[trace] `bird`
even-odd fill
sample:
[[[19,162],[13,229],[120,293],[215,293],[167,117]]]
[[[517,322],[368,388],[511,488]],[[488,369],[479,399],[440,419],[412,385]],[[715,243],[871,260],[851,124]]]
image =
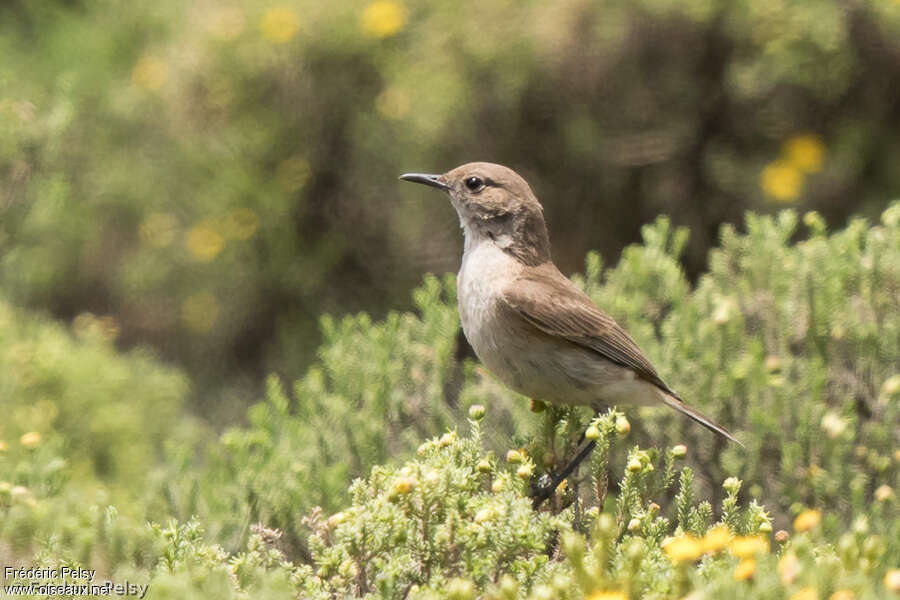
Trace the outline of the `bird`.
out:
[[[444,190],[457,213],[464,236],[463,256],[457,279],[458,308],[462,330],[479,360],[507,387],[526,396],[560,405],[588,406],[597,411],[606,406],[666,405],[730,441],[740,443],[728,430],[686,402],[668,386],[631,336],[554,264],[542,206],[525,179],[508,167],[488,162],[470,162],[442,174],[406,173],[400,179]]]

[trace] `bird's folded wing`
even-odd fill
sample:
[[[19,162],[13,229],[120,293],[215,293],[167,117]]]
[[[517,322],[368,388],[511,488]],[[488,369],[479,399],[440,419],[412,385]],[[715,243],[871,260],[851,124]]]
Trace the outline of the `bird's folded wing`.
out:
[[[593,351],[609,361],[632,370],[641,378],[653,384],[674,397],[679,398],[662,380],[632,338],[613,319],[598,308],[580,289],[554,269],[555,273],[530,273],[518,278],[504,289],[503,299],[507,305],[533,326],[546,334],[563,339]]]

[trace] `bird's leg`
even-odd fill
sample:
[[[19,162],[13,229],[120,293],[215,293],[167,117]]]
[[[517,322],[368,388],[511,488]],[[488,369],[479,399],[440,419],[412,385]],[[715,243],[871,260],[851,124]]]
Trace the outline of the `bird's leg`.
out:
[[[596,440],[591,440],[567,466],[555,476],[550,485],[540,489],[533,495],[533,509],[537,509],[541,503],[553,494],[562,481],[568,477],[578,466],[593,450],[596,444]],[[584,438],[584,434],[582,434],[582,441]]]

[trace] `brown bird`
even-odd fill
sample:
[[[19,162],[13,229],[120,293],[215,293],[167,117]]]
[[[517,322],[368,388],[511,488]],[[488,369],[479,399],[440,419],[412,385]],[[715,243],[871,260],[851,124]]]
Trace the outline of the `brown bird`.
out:
[[[508,387],[530,397],[566,405],[586,405],[598,410],[604,406],[665,404],[729,440],[738,442],[725,428],[684,402],[663,380],[629,334],[556,268],[551,258],[549,237],[541,205],[525,180],[509,168],[493,163],[475,162],[458,167],[444,174],[403,174],[400,179],[436,187],[447,192],[460,220],[465,238],[464,251],[457,283],[459,310],[463,331],[479,359]]]

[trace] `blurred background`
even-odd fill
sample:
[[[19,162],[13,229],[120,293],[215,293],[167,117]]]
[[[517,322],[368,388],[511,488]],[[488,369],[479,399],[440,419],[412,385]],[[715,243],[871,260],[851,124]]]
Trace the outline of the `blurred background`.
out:
[[[0,285],[6,299],[78,327],[95,327],[122,350],[145,344],[189,375],[193,407],[219,424],[238,419],[270,371],[292,382],[303,374],[320,346],[319,315],[367,310],[376,319],[391,309],[411,309],[411,291],[427,272],[456,272],[462,243],[456,216],[441,196],[397,181],[402,171],[442,172],[474,159],[504,163],[524,174],[545,206],[556,261],[566,274],[583,270],[585,251],[596,249],[613,265],[623,246],[640,240],[640,228],[662,213],[691,231],[682,264],[691,278],[702,272],[722,222],[742,226],[744,211],[773,212],[786,206],[818,211],[832,228],[857,215],[875,218],[900,191],[900,2],[637,0],[526,2],[500,0],[407,2],[401,0],[252,2],[245,0],[126,2],[110,0],[5,1],[0,6]]]

